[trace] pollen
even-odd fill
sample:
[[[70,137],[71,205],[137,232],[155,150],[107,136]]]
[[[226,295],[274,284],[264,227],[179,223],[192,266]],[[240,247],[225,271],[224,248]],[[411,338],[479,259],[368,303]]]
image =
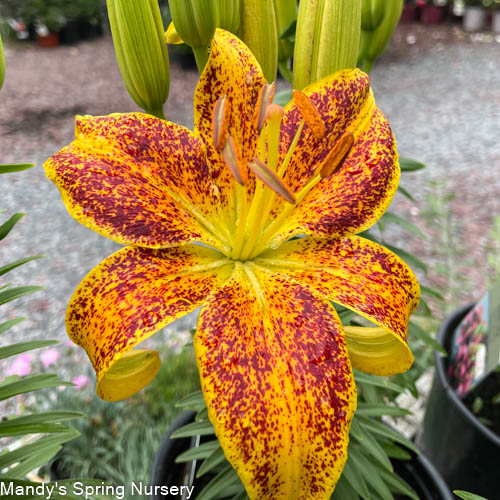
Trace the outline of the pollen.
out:
[[[214,145],[217,151],[221,151],[224,147],[227,141],[229,126],[229,107],[227,101],[227,96],[221,96],[218,100],[214,108],[212,123],[213,127],[213,139]]]
[[[254,158],[253,162],[249,163],[249,167],[260,180],[267,186],[291,204],[295,204],[296,200],[294,196],[282,181],[267,165],[257,158]]]
[[[265,84],[260,91],[258,109],[256,115],[256,122],[255,126],[260,133],[265,122],[265,119],[268,106],[270,105],[273,99],[275,90],[275,84]]]
[[[293,100],[305,122],[315,138],[319,140],[323,138],[325,134],[325,124],[319,112],[308,96],[301,91],[295,90],[293,93]]]
[[[246,170],[243,165],[243,159],[241,153],[238,148],[232,136],[228,133],[228,139],[223,149],[223,157],[224,161],[230,170],[236,180],[240,185],[244,186],[246,183]]]
[[[331,176],[337,172],[342,166],[351,150],[354,143],[354,137],[352,133],[346,133],[339,139],[327,156],[318,170],[322,178],[326,178]]]

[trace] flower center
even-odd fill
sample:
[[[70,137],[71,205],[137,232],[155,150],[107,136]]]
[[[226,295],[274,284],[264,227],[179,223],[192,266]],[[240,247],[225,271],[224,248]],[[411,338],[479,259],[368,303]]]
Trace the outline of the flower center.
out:
[[[293,100],[302,118],[292,141],[283,160],[279,166],[279,152],[281,129],[284,112],[282,107],[272,103],[274,92],[274,85],[266,84],[261,91],[255,117],[255,125],[259,134],[255,155],[252,161],[246,163],[229,129],[229,109],[227,96],[220,97],[215,107],[213,117],[213,139],[216,149],[222,152],[224,161],[232,173],[234,181],[236,217],[233,231],[230,237],[230,258],[239,261],[252,260],[267,248],[276,247],[282,242],[274,239],[283,224],[296,207],[317,184],[340,170],[354,143],[354,136],[350,133],[344,134],[337,142],[320,165],[316,168],[303,187],[294,194],[283,180],[305,126],[307,126],[320,147],[326,131],[326,126],[318,111],[308,97],[302,91],[294,91]],[[255,176],[255,189],[251,192],[248,172],[253,172]],[[283,198],[284,202],[276,203],[277,197]]]

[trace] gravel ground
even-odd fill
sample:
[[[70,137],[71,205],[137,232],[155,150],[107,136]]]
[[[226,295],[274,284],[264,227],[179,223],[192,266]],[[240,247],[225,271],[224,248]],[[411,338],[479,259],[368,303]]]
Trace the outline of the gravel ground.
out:
[[[16,270],[8,277],[16,284],[40,284],[46,287],[45,291],[2,308],[2,316],[25,315],[30,319],[11,333],[9,337],[65,339],[64,313],[69,296],[85,274],[119,246],[78,224],[66,213],[56,188],[45,179],[41,166],[47,157],[71,141],[73,136],[73,118],[75,114],[103,114],[136,110],[121,82],[110,38],[105,38],[73,46],[44,50],[32,45],[10,45],[7,49],[7,79],[1,96],[0,119],[0,149],[2,162],[34,162],[38,167],[26,172],[2,177],[1,207],[8,214],[23,212],[28,213],[9,238],[0,245],[0,263],[32,254],[44,253],[47,257]],[[459,222],[471,263],[464,266],[464,272],[469,273],[476,287],[484,287],[486,273],[485,254],[486,235],[493,214],[500,214],[500,146],[498,133],[500,120],[500,42],[489,35],[470,37],[451,27],[432,28],[413,25],[399,27],[387,52],[371,74],[377,103],[387,115],[397,137],[400,153],[424,161],[429,167],[424,173],[406,175],[402,182],[418,200],[414,207],[398,197],[395,201],[398,211],[407,213],[425,230],[419,214],[425,204],[429,180],[445,180],[447,188],[457,195],[452,207]],[[197,78],[196,71],[184,71],[174,62],[167,117],[188,126],[192,126],[192,97]],[[394,237],[432,265],[433,244],[394,233]],[[192,314],[187,320],[175,323],[165,337],[172,338],[172,332],[184,332],[196,319]],[[465,296],[465,300],[481,295],[475,292]]]

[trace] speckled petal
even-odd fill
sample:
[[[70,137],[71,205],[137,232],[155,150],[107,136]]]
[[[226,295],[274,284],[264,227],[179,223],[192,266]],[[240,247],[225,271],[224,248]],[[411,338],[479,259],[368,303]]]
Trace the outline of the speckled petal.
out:
[[[329,499],[346,461],[349,428],[356,404],[355,387],[340,321],[333,307],[316,295],[309,287],[250,263],[236,265],[234,274],[224,285],[209,296],[202,309],[195,338],[195,350],[209,416],[226,456],[241,477],[250,498],[262,500],[300,500]]]
[[[130,367],[121,379],[124,385],[119,386],[120,358],[142,341],[171,322],[198,307],[210,292],[230,275],[232,265],[219,253],[197,245],[157,250],[144,248],[127,247],[110,256],[88,274],[73,294],[67,310],[66,325],[69,336],[76,343],[85,348],[97,374],[98,393],[103,399],[112,400],[122,399],[131,395],[130,371],[142,371],[145,364],[155,365],[154,359],[146,356],[139,360],[141,364]],[[142,384],[138,381],[132,392],[137,392],[152,379],[148,375]],[[134,358],[129,355],[123,358],[123,366]],[[107,374],[115,379],[112,385],[106,380]]]
[[[407,265],[397,256],[378,244],[356,236],[339,239],[320,239],[308,237],[287,242],[278,249],[265,252],[256,262],[266,265],[299,281],[308,284],[327,298],[348,308],[369,319],[392,333],[402,345],[404,351],[409,351],[406,341],[409,317],[418,305],[420,294],[420,288],[414,275]],[[404,355],[411,365],[411,353]]]
[[[209,174],[203,143],[184,127],[141,113],[129,113],[97,117],[85,116],[76,118],[76,140],[51,157],[45,164],[46,175],[59,187],[64,202],[71,215],[88,227],[122,244],[133,244],[154,248],[160,248],[192,241],[203,241],[214,244],[215,237],[199,218],[195,217],[194,210],[208,221],[215,214],[217,199],[212,194],[208,180]]]
[[[400,172],[394,136],[385,117],[376,106],[369,84],[369,77],[358,70],[344,70],[308,87],[304,91],[318,110],[324,121],[326,131],[323,139],[316,139],[306,125],[285,174],[285,183],[295,194],[305,185],[317,168],[321,166],[328,154],[345,134],[353,133],[354,143],[345,161],[335,174],[318,183],[297,207],[280,230],[281,241],[289,236],[300,234],[323,236],[340,236],[357,233],[369,227],[382,215],[389,205],[397,188]],[[281,135],[280,154],[283,159],[302,118],[293,101],[287,107]]]
[[[213,166],[213,179],[218,186],[222,196],[222,202],[226,204],[231,190],[232,175],[228,167],[224,163],[221,152],[216,150],[213,144],[213,112],[220,97],[227,96],[226,105],[229,109],[229,131],[242,155],[245,164],[253,159],[258,138],[257,125],[259,93],[266,82],[259,64],[249,49],[239,39],[229,32],[218,29],[212,41],[209,58],[196,89],[194,99],[194,121],[195,131],[206,143],[208,160]]]

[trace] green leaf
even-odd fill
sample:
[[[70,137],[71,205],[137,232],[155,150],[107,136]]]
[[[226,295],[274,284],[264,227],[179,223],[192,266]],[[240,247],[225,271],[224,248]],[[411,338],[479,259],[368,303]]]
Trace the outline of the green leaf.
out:
[[[0,422],[0,437],[22,435],[36,433],[46,433],[63,432],[69,429],[67,426],[61,425],[61,422],[79,418],[86,417],[86,415],[79,412],[60,411],[56,412],[47,412],[12,418],[5,421]]]
[[[34,167],[36,165],[32,164],[6,164],[8,165],[3,164],[5,165],[0,165],[0,174],[3,174],[17,172],[26,170]]]
[[[294,41],[295,37],[297,22],[295,18],[282,32],[280,35],[280,39],[288,39],[292,41]]]
[[[62,445],[58,445],[46,448],[45,448],[39,453],[34,453],[19,464],[13,467],[8,470],[9,477],[16,479],[22,479],[30,472],[46,464],[62,449]]]
[[[427,239],[426,235],[415,225],[411,222],[406,219],[405,218],[391,212],[386,212],[381,218],[379,222],[382,221],[385,223],[392,223],[396,224],[410,232],[418,236],[423,239]]]
[[[397,474],[391,473],[384,469],[379,467],[377,467],[378,472],[380,473],[381,477],[388,486],[392,492],[399,493],[405,495],[410,498],[414,500],[420,500],[420,498],[416,492],[401,478]]]
[[[464,500],[489,500],[485,498],[484,497],[461,490],[453,490],[453,493],[460,498]]]
[[[20,379],[0,386],[0,401],[4,400],[17,395],[46,388],[64,386],[73,385],[70,383],[61,381],[56,375],[50,374],[39,375],[24,377]]]
[[[349,458],[349,455],[346,464],[342,472],[341,478],[345,478],[354,491],[362,498],[366,500],[371,500],[371,496],[369,490],[365,481],[362,475],[359,470]],[[335,494],[333,498],[337,498]],[[338,497],[341,498],[345,498],[342,496]],[[337,494],[337,487],[335,491]]]
[[[398,186],[398,190],[401,194],[414,203],[416,203],[416,201],[414,197],[404,188],[400,185]]]
[[[356,383],[359,384],[364,384],[368,385],[382,388],[394,391],[399,393],[403,393],[406,389],[402,386],[394,383],[390,381],[385,377],[370,375],[364,373],[357,370],[353,370]]]
[[[205,459],[197,472],[196,477],[199,478],[205,474],[213,470],[217,467],[226,462],[226,458],[223,451],[221,447],[219,447],[213,451],[211,455]]]
[[[437,299],[444,302],[444,298],[439,292],[432,288],[422,285],[421,284],[421,289],[422,293]]]
[[[423,330],[419,325],[412,321],[410,321],[408,328],[408,332],[418,338],[427,345],[431,347],[441,353],[447,356],[447,352],[432,335]]]
[[[79,432],[74,429],[70,431],[42,438],[32,443],[27,444],[7,453],[0,455],[0,470],[17,462],[20,462],[29,458],[33,455],[42,453],[49,449],[62,444],[79,436]]]
[[[375,434],[379,435],[384,438],[397,442],[405,446],[416,453],[418,453],[418,450],[414,444],[396,431],[391,428],[387,425],[379,421],[369,417],[360,416],[356,414],[356,419],[358,420],[362,427],[366,429]]]
[[[205,407],[199,411],[195,417],[195,421],[209,420],[208,419],[208,409]]]
[[[215,433],[214,429],[210,421],[206,420],[207,421],[201,421],[188,424],[175,431],[171,436],[172,439],[195,436],[200,435],[210,435]]]
[[[53,345],[58,343],[58,341],[48,340],[44,341],[33,341],[15,344],[0,348],[0,359],[4,359],[24,352]]]
[[[401,171],[406,172],[417,171],[426,168],[426,165],[422,163],[412,159],[408,158],[400,157],[399,160]]]
[[[1,276],[14,269],[26,263],[34,260],[39,259],[44,257],[44,255],[37,255],[30,257],[26,258],[13,262],[2,267],[0,267],[0,276]]]
[[[175,403],[175,407],[180,408],[191,409],[195,411],[199,411],[205,408],[205,404],[202,391],[197,391],[190,394],[183,398],[179,401]]]
[[[342,475],[337,483],[333,494],[330,500],[359,500],[359,496],[356,491],[347,480],[343,475]],[[370,495],[369,500],[372,500],[372,497]]]
[[[390,458],[394,458],[400,460],[411,460],[411,455],[409,452],[398,445],[392,442],[384,442],[380,444]]]
[[[189,462],[195,460],[201,460],[206,458],[212,454],[214,450],[219,449],[220,445],[217,439],[200,444],[199,446],[191,448],[184,452],[178,455],[175,460],[176,463],[180,463]]]
[[[22,317],[18,317],[0,324],[0,334],[4,333],[5,332],[17,324],[18,324],[26,319],[27,318]]]
[[[352,425],[356,426],[359,434],[355,439],[368,454],[372,456],[380,465],[384,467],[391,472],[393,471],[392,465],[389,459],[387,454],[384,450],[368,430],[363,428],[359,421],[353,419]]]
[[[427,273],[427,267],[425,263],[413,255],[406,251],[398,247],[391,245],[386,242],[383,242],[383,245],[397,255],[411,267],[418,268]]]
[[[409,415],[412,413],[410,411],[399,407],[390,405],[378,404],[358,403],[356,415],[363,416],[371,417],[392,416],[402,416]]]
[[[224,492],[227,488],[240,481],[240,480],[236,472],[231,465],[229,465],[209,482],[197,496],[197,500],[211,500],[216,498]]]
[[[24,296],[38,291],[43,290],[43,287],[37,286],[22,286],[20,287],[10,288],[1,292],[0,293],[0,305],[17,299]]]
[[[17,223],[25,214],[23,213],[16,213],[6,222],[2,225],[0,227],[0,240],[3,240]]]

